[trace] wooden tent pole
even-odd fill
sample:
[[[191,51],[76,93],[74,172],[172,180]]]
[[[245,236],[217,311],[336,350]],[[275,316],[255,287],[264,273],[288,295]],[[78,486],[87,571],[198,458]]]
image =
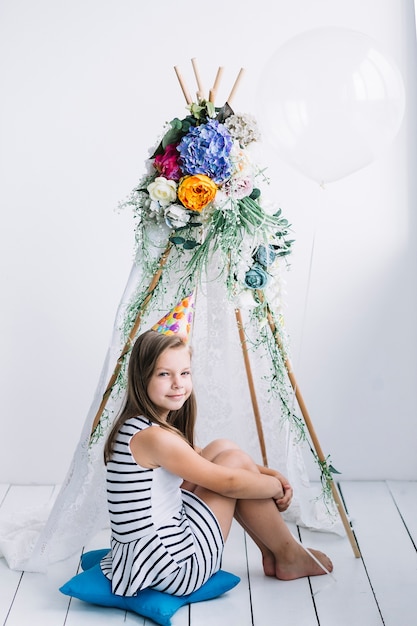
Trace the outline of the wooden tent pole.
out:
[[[197,83],[198,89],[197,94],[197,98],[200,100],[205,100],[206,96],[197,64],[197,59],[192,57],[191,61]]]
[[[317,436],[305,403],[297,383],[290,360],[286,357],[284,363],[291,385],[293,389],[301,412],[319,461],[323,463],[327,462]],[[357,542],[346,514],[344,506],[336,486],[332,479],[330,483],[332,494],[344,527],[352,547],[355,557],[360,558],[361,554]],[[272,314],[268,306],[267,311],[268,323],[277,345],[281,352],[284,353],[282,342]],[[262,292],[258,290],[257,295],[262,303],[264,299]]]
[[[192,104],[192,99],[190,95],[182,75],[178,67],[179,66],[174,66],[174,68],[176,75],[181,87],[183,94],[188,105]]]
[[[152,297],[153,292],[157,285],[162,274],[163,269],[169,256],[172,245],[170,241],[160,257],[158,267],[148,287],[147,294],[138,312],[134,323],[130,331],[127,339],[118,359],[105,391],[103,394],[101,402],[94,419],[91,432],[92,434],[97,426],[121,369],[126,354],[130,351],[141,322],[142,316],[146,309]]]
[[[244,361],[249,388],[253,410],[261,452],[264,467],[268,467],[267,455],[263,430],[255,389],[249,356],[246,338],[240,309],[235,309],[235,314]]]
[[[223,72],[224,67],[220,66],[218,69],[213,86],[209,91],[209,101],[214,104],[215,102],[216,97],[218,88]]]
[[[243,77],[245,70],[244,68],[241,68],[236,79],[231,91],[226,101],[229,105],[229,107],[236,93],[238,87]]]

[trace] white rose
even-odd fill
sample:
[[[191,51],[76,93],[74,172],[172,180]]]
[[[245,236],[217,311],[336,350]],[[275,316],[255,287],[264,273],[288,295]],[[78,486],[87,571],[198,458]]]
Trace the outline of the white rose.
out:
[[[190,218],[190,213],[182,206],[178,204],[172,204],[166,208],[164,214],[166,222],[170,227],[175,229],[182,227],[186,225]]]
[[[175,181],[166,179],[165,177],[157,177],[153,182],[148,185],[147,190],[152,200],[159,202],[161,206],[165,207],[172,203],[176,200],[176,196],[177,184]]]

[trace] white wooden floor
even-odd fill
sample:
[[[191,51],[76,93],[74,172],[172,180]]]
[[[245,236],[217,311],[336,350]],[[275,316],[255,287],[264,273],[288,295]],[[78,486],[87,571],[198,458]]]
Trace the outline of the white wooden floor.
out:
[[[354,558],[348,538],[326,533],[314,533],[300,529],[301,540],[307,545],[321,549],[328,553],[334,562],[336,582],[326,576],[283,583],[263,576],[257,549],[238,526],[234,527],[226,546],[223,568],[240,576],[242,580],[235,589],[215,600],[181,608],[171,620],[174,626],[417,626],[417,482],[388,482],[341,482],[340,487],[362,555],[362,559]],[[0,558],[0,623],[9,626],[100,626],[107,625],[150,626],[154,623],[122,610],[96,607],[62,595],[57,589],[78,570],[79,554],[52,566],[47,574],[23,573],[9,570],[4,560]],[[54,487],[39,486],[33,487],[0,485],[1,510],[5,512],[21,506],[23,501],[28,505],[50,497]],[[86,546],[86,550],[108,547],[107,532],[102,532]]]

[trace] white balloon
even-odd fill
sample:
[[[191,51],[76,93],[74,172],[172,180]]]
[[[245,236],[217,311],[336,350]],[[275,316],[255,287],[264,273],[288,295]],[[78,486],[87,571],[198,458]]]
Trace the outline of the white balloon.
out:
[[[395,64],[373,39],[361,33],[337,27],[328,27],[313,30],[296,36],[279,48],[266,65],[258,91],[258,117],[264,139],[271,141],[284,160],[306,176],[320,183],[335,181],[370,164],[385,147],[391,143],[399,131],[405,108],[405,92],[402,77]]]

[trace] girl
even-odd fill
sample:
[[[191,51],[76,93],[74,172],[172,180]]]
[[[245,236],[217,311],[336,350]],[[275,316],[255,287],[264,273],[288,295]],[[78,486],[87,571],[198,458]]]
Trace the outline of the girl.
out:
[[[324,553],[312,550],[313,557],[295,540],[283,521],[280,512],[288,509],[293,491],[284,476],[273,470],[257,466],[249,456],[229,440],[215,440],[202,450],[194,447],[194,427],[196,415],[196,403],[192,386],[190,349],[180,335],[168,335],[150,330],[138,337],[132,351],[129,364],[126,404],[114,425],[105,446],[105,460],[107,467],[107,492],[112,534],[110,552],[101,562],[102,571],[112,582],[113,593],[130,596],[147,587],[177,595],[186,595],[199,588],[220,568],[224,542],[227,538],[234,517],[260,547],[265,575],[284,580],[325,573],[332,570],[332,563]]]

